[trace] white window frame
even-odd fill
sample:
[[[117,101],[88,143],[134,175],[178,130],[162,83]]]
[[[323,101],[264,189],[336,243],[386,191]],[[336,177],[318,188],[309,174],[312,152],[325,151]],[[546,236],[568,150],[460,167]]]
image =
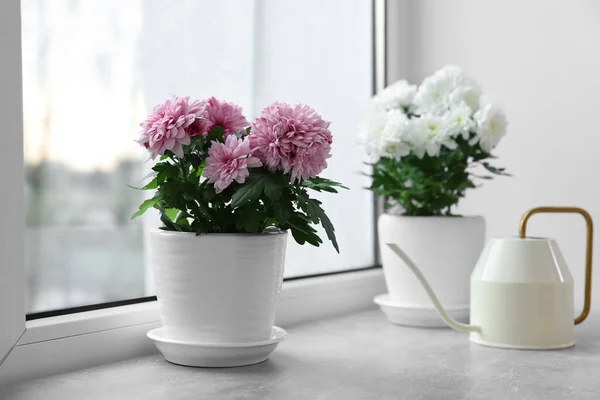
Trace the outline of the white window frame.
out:
[[[0,364],[11,350],[25,331],[24,272],[24,238],[23,143],[21,43],[20,39],[21,33],[20,4],[19,0],[8,0],[0,4],[0,53],[2,57],[0,64],[0,118],[3,122],[0,129],[0,148],[2,152],[0,159],[0,177],[2,184],[3,194],[0,204],[4,215],[3,222],[0,226],[0,254],[4,255],[0,267],[0,343]]]
[[[5,0],[0,3],[0,101],[0,148],[3,153],[0,159],[0,174],[3,190],[0,202],[4,222],[0,225],[0,253],[3,257],[0,267],[0,385],[149,354],[157,351],[154,346],[145,336],[147,331],[159,326],[160,318],[156,301],[26,321],[24,266],[24,250],[23,135],[21,36],[21,17],[20,0]],[[381,267],[367,270],[342,273],[284,282],[280,298],[276,324],[287,327],[303,322],[357,311],[373,307],[372,297],[386,291]],[[386,47],[385,38],[386,0],[374,0],[374,75],[384,78],[374,80],[374,87],[379,89],[385,85]]]

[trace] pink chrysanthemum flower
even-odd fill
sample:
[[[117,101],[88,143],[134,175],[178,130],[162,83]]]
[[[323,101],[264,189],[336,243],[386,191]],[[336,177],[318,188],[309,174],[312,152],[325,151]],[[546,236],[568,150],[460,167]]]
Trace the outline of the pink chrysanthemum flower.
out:
[[[209,179],[209,183],[214,183],[216,193],[220,193],[230,185],[234,180],[239,183],[244,183],[249,174],[248,168],[255,168],[263,166],[261,162],[257,157],[252,156],[252,152],[249,141],[242,138],[238,139],[235,135],[231,135],[226,138],[224,143],[213,141],[209,150],[209,156],[206,160],[206,166],[202,174]]]
[[[208,128],[210,123],[206,109],[205,102],[196,100],[192,100],[188,97],[174,97],[165,101],[165,103],[155,106],[144,122],[141,123],[142,130],[137,142],[150,151],[152,159],[159,155],[163,155],[168,149],[180,157],[184,156],[182,145],[186,145],[190,143],[190,138],[197,135],[206,134]]]
[[[206,100],[206,106],[210,122],[209,131],[213,128],[218,125],[223,128],[223,137],[242,131],[245,133],[245,128],[249,126],[247,119],[243,116],[241,107],[233,103],[218,100],[214,97],[211,97]]]
[[[316,176],[327,167],[327,159],[331,157],[330,148],[332,137],[329,127],[330,123],[325,121],[311,108],[303,104],[290,105],[277,102],[263,109],[260,116],[255,119],[252,128],[252,132],[249,137],[252,148],[263,163],[271,170],[281,170],[285,173],[291,172],[291,181],[308,179]]]

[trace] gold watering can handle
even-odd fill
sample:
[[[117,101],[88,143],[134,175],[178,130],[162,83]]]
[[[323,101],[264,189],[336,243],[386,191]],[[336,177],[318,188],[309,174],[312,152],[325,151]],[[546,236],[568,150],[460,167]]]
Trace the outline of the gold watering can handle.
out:
[[[581,313],[575,320],[575,324],[578,324],[584,321],[589,314],[591,301],[592,273],[592,260],[593,238],[593,223],[590,214],[586,211],[577,207],[552,207],[547,206],[534,208],[526,212],[521,219],[520,225],[519,238],[526,238],[526,227],[528,220],[532,215],[540,213],[577,213],[583,216],[587,225],[586,263],[585,280],[584,305],[583,311]]]

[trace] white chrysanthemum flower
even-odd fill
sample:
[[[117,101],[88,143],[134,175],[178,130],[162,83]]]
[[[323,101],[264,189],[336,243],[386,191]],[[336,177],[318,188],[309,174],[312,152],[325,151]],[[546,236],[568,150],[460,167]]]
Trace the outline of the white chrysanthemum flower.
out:
[[[464,102],[475,112],[478,108],[481,92],[477,84],[465,75],[463,71],[459,67],[453,66],[446,66],[424,80],[417,92],[414,99],[415,108],[417,112],[424,113],[443,114],[450,108]]]
[[[410,153],[410,148],[406,141],[406,127],[408,119],[402,110],[395,109],[395,110],[386,111],[379,109],[372,109],[367,122],[366,126],[359,135],[359,140],[365,147],[368,157],[367,161],[371,163],[375,163],[382,157],[388,157],[398,159]]]
[[[453,107],[464,103],[471,109],[471,117],[479,108],[481,95],[481,91],[479,87],[473,82],[469,82],[465,81],[454,89],[450,95],[448,103],[449,107]]]
[[[411,85],[405,80],[400,80],[388,86],[373,97],[372,102],[375,107],[388,111],[390,110],[407,108],[411,106],[414,97],[417,90],[416,85]]]
[[[410,152],[409,144],[405,143],[406,137],[406,130],[408,119],[404,113],[400,110],[390,110],[387,114],[386,124],[381,133],[379,148],[379,152],[381,156],[389,157],[398,160],[402,157],[407,156]]]
[[[417,157],[422,158],[426,153],[432,157],[437,157],[440,153],[442,145],[451,149],[455,149],[457,145],[450,135],[451,131],[447,119],[441,116],[430,114],[426,114],[417,118],[411,119],[407,126],[408,138],[413,152]]]
[[[386,113],[380,110],[373,109],[369,114],[367,120],[358,137],[359,141],[365,148],[367,155],[367,162],[374,163],[378,161],[381,157],[380,150],[380,141],[381,135],[386,125],[387,119]]]
[[[475,113],[474,118],[477,125],[477,136],[469,143],[474,144],[479,142],[481,148],[489,154],[506,133],[506,129],[508,124],[505,114],[497,107],[490,103],[488,103],[481,106],[479,110]]]
[[[443,116],[447,119],[447,126],[450,131],[448,136],[455,137],[461,135],[465,140],[469,138],[471,130],[476,126],[475,121],[471,118],[472,110],[464,101],[449,110],[450,111]]]
[[[426,154],[432,157],[440,156],[443,146],[452,150],[458,147],[457,138],[461,137],[472,146],[477,145],[487,152],[491,152],[506,131],[507,122],[503,113],[482,96],[479,86],[464,74],[460,68],[448,65],[426,79],[418,89],[404,80],[394,83],[372,98],[372,106],[367,125],[359,136],[367,151],[369,162],[375,163],[382,157],[400,159],[412,153],[421,159]]]
[[[438,113],[447,108],[447,101],[452,89],[451,81],[442,76],[437,73],[425,79],[419,88],[415,96],[414,102],[416,112],[421,114],[430,113]]]

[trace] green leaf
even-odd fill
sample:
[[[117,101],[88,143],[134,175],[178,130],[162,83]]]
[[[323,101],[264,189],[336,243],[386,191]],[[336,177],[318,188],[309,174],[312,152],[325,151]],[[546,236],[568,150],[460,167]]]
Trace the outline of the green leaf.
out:
[[[300,185],[311,189],[317,191],[324,191],[333,193],[337,193],[336,187],[345,189],[349,188],[338,182],[333,181],[328,179],[319,177],[315,177],[304,181]]]
[[[192,200],[187,203],[187,207],[194,213],[195,220],[199,220],[212,221],[214,218],[211,212],[211,210],[204,202]]]
[[[267,179],[265,183],[264,192],[265,194],[269,199],[270,200],[274,202],[278,200],[282,195],[283,191],[281,185],[273,179]]]
[[[161,163],[157,163],[152,169],[157,172],[156,178],[157,185],[161,184],[170,178],[173,178],[179,175],[181,169],[177,165],[171,164],[168,162]]]
[[[274,215],[275,219],[279,221],[282,224],[287,224],[294,212],[294,208],[293,203],[285,199],[281,199],[274,207]]]
[[[316,233],[316,230],[309,225],[310,221],[306,219],[303,215],[299,213],[295,213],[292,217],[288,222],[292,235],[296,241],[298,243],[302,245],[307,242],[316,247],[319,247],[322,241]]]
[[[261,228],[265,219],[265,215],[263,211],[255,209],[257,208],[252,206],[247,207],[243,207],[236,210],[235,219],[235,225],[238,230],[243,232],[252,233],[257,233],[261,231]]]
[[[209,185],[205,183],[206,184],[203,184],[197,189],[199,201],[202,200],[207,204],[213,202],[218,196],[215,191],[213,185]]]
[[[176,219],[173,220],[175,223],[181,229],[177,229],[180,230],[188,232],[191,231],[190,222],[189,224],[188,218],[190,217],[188,213],[185,211],[180,211],[177,216]]]
[[[176,222],[176,223],[179,228],[178,230],[183,231],[189,232],[191,228],[190,227],[189,221],[185,218],[179,219],[178,217],[178,219]]]
[[[184,187],[183,182],[179,179],[171,179],[164,182],[158,187],[158,192],[162,197],[166,204],[165,208],[176,208],[181,210],[185,209],[185,202],[183,198],[184,191]]]
[[[175,231],[180,231],[181,229],[174,223],[169,218],[165,213],[161,212],[160,219],[168,230]]]
[[[158,181],[157,177],[154,177],[150,182],[141,188],[141,190],[149,190],[156,189],[158,186]]]
[[[217,141],[222,143],[224,141],[223,138],[223,129],[221,126],[217,125],[208,133],[207,137],[208,141]]]
[[[490,172],[499,175],[509,176],[511,175],[505,172],[505,168],[498,168],[493,166],[486,162],[482,162],[483,167]]]
[[[163,171],[171,165],[169,162],[157,162],[152,168],[152,170],[158,173],[159,172]],[[164,155],[163,157],[165,157]],[[162,160],[162,157],[161,158]]]
[[[140,190],[150,190],[155,189],[159,186],[158,185],[157,177],[154,177],[149,183],[144,186],[140,188],[129,185],[126,185],[129,187],[133,189]]]
[[[196,189],[200,183],[200,178],[193,170],[192,172],[194,172],[190,174],[187,179]]]
[[[339,247],[336,239],[334,226],[333,225],[323,209],[320,206],[320,201],[312,199],[308,199],[308,206],[310,218],[314,221],[316,217],[319,219],[321,224],[325,230],[328,238],[332,243],[337,252],[339,253]]]
[[[240,207],[242,205],[248,202],[253,202],[257,200],[262,193],[267,181],[266,175],[262,175],[254,176],[250,176],[243,185],[236,190],[232,197],[232,204],[234,208]]]
[[[132,220],[139,216],[140,216],[145,213],[148,209],[154,207],[154,206],[157,202],[161,200],[161,196],[159,195],[144,201],[139,207],[138,211],[133,214],[131,218]]]
[[[194,201],[196,198],[196,188],[191,182],[185,181],[181,183],[181,189],[183,193],[183,197],[185,201]]]
[[[168,208],[163,210],[164,214],[172,221],[175,221],[179,213],[179,210],[175,208]]]

